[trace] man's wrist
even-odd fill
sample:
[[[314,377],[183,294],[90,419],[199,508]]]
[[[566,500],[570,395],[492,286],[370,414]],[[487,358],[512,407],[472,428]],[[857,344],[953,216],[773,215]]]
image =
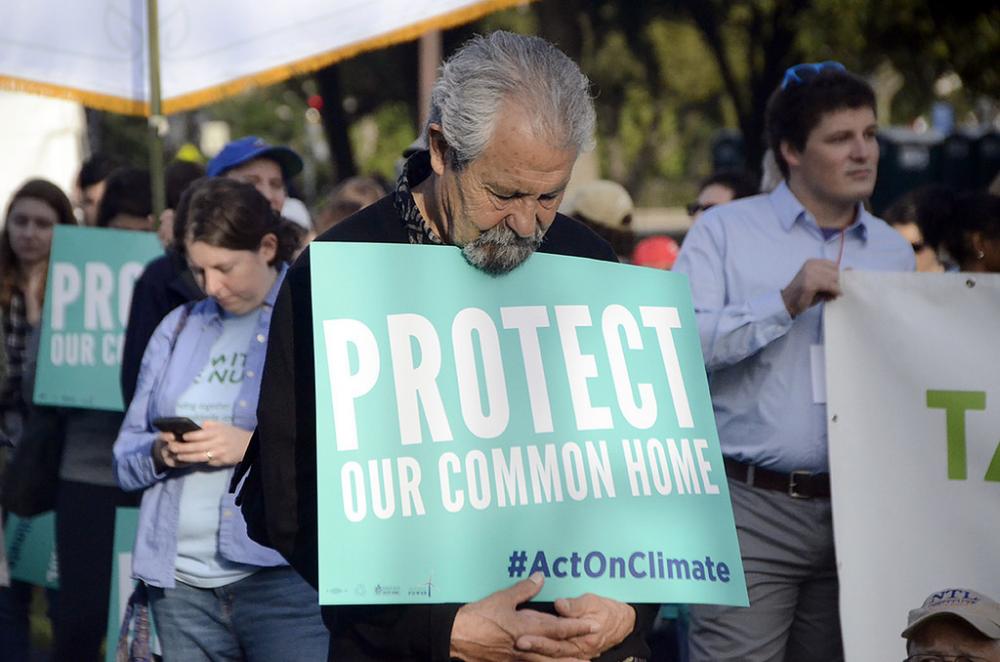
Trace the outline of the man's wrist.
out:
[[[452,623],[449,647],[449,657],[457,659],[466,660],[465,654],[467,641],[464,634],[464,630],[467,623],[467,605],[462,605],[456,613]]]

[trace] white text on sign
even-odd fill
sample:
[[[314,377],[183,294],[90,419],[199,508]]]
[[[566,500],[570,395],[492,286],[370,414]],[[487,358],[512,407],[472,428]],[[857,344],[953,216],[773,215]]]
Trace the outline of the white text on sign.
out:
[[[103,262],[87,262],[82,269],[72,263],[57,262],[52,265],[51,310],[51,334],[48,350],[54,366],[88,366],[101,365],[112,366],[120,364],[124,337],[121,331],[127,324],[134,283],[145,267],[141,262],[128,262],[116,271]],[[68,329],[69,310],[82,305],[83,329]]]
[[[648,352],[662,363],[675,419],[680,428],[692,428],[694,423],[672,333],[681,326],[676,308],[646,306],[638,308],[641,325],[655,331],[656,347],[652,351],[643,348],[639,320],[624,306],[613,304],[601,311],[600,322],[619,412],[628,424],[643,431],[655,426],[661,411],[651,383],[632,384],[624,351]],[[442,363],[442,343],[437,331],[429,319],[417,314],[388,315],[387,324],[401,441],[403,445],[422,443],[421,412],[426,419],[433,442],[450,441],[455,439],[438,384]],[[454,358],[461,416],[469,432],[482,439],[495,439],[505,432],[510,420],[510,406],[497,326],[485,310],[469,307],[456,312],[451,329],[451,345]],[[325,320],[323,324],[337,451],[358,450],[355,401],[372,391],[382,373],[376,336],[366,324],[354,319]],[[556,327],[564,360],[576,424],[578,431],[609,430],[615,428],[610,406],[593,406],[587,382],[598,375],[594,355],[582,352],[576,330],[593,325],[590,308],[582,305],[553,305]],[[553,324],[546,306],[500,307],[503,330],[518,333],[534,431],[541,434],[553,431],[546,376],[538,336]],[[482,359],[482,376],[477,371],[476,351]],[[485,407],[480,388],[481,378],[486,390]],[[357,357],[357,369],[352,369],[352,354]],[[414,344],[419,350],[419,363],[415,357]]]

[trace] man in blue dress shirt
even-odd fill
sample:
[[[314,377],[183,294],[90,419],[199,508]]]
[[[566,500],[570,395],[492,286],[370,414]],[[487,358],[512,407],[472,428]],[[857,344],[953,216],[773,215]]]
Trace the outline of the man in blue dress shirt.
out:
[[[912,249],[897,233],[865,210],[862,203],[873,191],[879,154],[874,94],[869,85],[834,62],[792,66],[769,102],[766,118],[768,140],[785,179],[773,192],[718,206],[706,213],[688,234],[674,269],[689,275],[734,510],[751,605],[747,608],[693,606],[690,639],[691,661],[817,661],[843,659],[838,608],[838,586],[832,530],[827,439],[822,323],[823,303],[840,295],[839,274],[845,269],[901,271],[915,268]]]

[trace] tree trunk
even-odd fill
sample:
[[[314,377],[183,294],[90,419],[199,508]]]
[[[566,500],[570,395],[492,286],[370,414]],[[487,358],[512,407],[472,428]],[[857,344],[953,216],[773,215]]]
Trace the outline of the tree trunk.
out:
[[[330,149],[331,160],[334,171],[334,181],[340,181],[358,174],[348,133],[348,120],[343,108],[342,95],[338,65],[334,64],[318,71],[315,76],[323,102],[321,113],[322,121]]]
[[[785,0],[776,4],[769,13],[765,13],[758,3],[750,3],[749,7],[752,13],[748,34],[742,36],[747,45],[746,56],[750,65],[747,81],[738,81],[728,55],[733,49],[725,41],[722,28],[728,9],[728,3],[717,4],[708,0],[686,0],[680,3],[692,18],[704,37],[717,62],[725,88],[735,107],[743,140],[745,166],[748,172],[759,173],[762,158],[767,146],[764,136],[766,106],[770,95],[780,82],[784,68],[791,64],[797,27],[797,19],[807,6],[807,0]]]

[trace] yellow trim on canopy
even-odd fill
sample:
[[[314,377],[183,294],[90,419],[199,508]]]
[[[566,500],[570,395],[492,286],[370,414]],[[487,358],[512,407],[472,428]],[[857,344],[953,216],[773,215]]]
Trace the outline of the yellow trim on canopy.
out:
[[[145,116],[149,116],[149,106],[146,102],[69,87],[24,79],[0,74],[0,89],[10,90],[59,98],[78,102],[90,107],[122,114]]]
[[[476,20],[488,14],[519,5],[524,5],[536,0],[483,0],[474,4],[339,48],[195,92],[163,100],[163,114],[171,114],[181,112],[212,103],[252,88],[268,86],[298,75],[310,72],[368,51],[375,50],[415,39],[431,30],[446,29]],[[27,80],[0,74],[0,88],[10,89],[77,101],[90,107],[122,114],[149,116],[149,104],[145,102],[63,86]]]

